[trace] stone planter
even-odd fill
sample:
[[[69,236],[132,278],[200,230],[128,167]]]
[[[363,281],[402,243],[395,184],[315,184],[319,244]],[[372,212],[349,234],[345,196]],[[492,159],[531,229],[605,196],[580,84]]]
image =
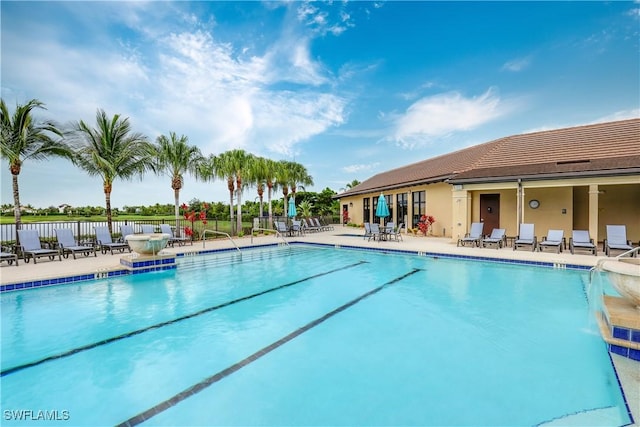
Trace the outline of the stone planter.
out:
[[[636,258],[634,259],[627,259],[616,261],[613,260],[602,263],[602,269],[606,271],[613,286],[620,295],[640,310],[640,260]]]
[[[137,234],[127,235],[125,238],[133,252],[143,255],[155,255],[167,246],[167,244],[171,236],[169,234],[159,233],[152,234]]]

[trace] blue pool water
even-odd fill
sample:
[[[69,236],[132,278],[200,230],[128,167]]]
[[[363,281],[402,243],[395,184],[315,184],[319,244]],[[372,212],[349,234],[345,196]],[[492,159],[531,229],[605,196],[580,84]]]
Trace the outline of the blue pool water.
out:
[[[343,249],[296,247],[266,249],[183,258],[175,270],[2,294],[1,380],[3,425],[25,424],[16,418],[32,418],[26,424],[45,425],[36,417],[58,417],[57,425],[234,425],[536,425],[574,415],[606,412],[609,425],[626,425],[630,420],[607,350],[590,316],[584,288],[588,272],[432,258]]]

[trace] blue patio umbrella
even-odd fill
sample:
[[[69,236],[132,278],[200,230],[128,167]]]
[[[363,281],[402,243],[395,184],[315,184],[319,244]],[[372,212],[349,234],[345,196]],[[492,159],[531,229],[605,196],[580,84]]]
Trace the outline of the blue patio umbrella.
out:
[[[289,199],[288,206],[288,217],[292,218],[296,216],[297,214],[296,206],[295,205],[295,201],[294,197],[290,197]]]
[[[384,218],[390,216],[390,214],[388,206],[385,198],[383,194],[381,193],[379,197],[375,214],[377,217]]]

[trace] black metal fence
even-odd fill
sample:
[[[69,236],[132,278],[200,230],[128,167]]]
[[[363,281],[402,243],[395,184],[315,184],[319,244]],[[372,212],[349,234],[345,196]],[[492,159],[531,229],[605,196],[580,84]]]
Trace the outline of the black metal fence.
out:
[[[273,221],[291,222],[291,218],[280,216],[273,216],[271,222],[268,216],[254,218],[249,222],[243,221],[242,230],[238,232],[235,218],[232,222],[227,219],[222,220],[218,218],[189,221],[182,218],[177,221],[173,218],[150,220],[112,220],[112,232],[114,239],[121,236],[120,225],[132,225],[135,233],[141,233],[141,224],[150,224],[155,226],[158,232],[160,224],[169,224],[175,231],[176,235],[190,237],[194,240],[199,240],[204,229],[208,229],[227,233],[233,236],[249,234],[253,228],[273,228]],[[70,228],[78,241],[92,241],[95,235],[94,227],[107,226],[107,221],[94,221],[76,220],[74,221],[33,222],[21,224],[22,229],[37,229],[42,242],[52,242],[56,240],[55,229]],[[16,244],[16,235],[15,224],[0,224],[0,241],[3,246],[11,246]],[[323,217],[320,221],[326,224],[333,223],[333,217]],[[211,238],[216,237],[210,234]]]

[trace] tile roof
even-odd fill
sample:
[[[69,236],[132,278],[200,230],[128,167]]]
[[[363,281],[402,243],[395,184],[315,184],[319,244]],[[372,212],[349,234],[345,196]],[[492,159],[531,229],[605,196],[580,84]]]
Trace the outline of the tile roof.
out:
[[[532,178],[548,178],[562,176],[640,173],[640,118],[620,121],[603,123],[510,136],[443,155],[377,174],[338,196],[340,197],[419,184],[449,180],[451,182],[476,182],[499,181],[515,177]]]

